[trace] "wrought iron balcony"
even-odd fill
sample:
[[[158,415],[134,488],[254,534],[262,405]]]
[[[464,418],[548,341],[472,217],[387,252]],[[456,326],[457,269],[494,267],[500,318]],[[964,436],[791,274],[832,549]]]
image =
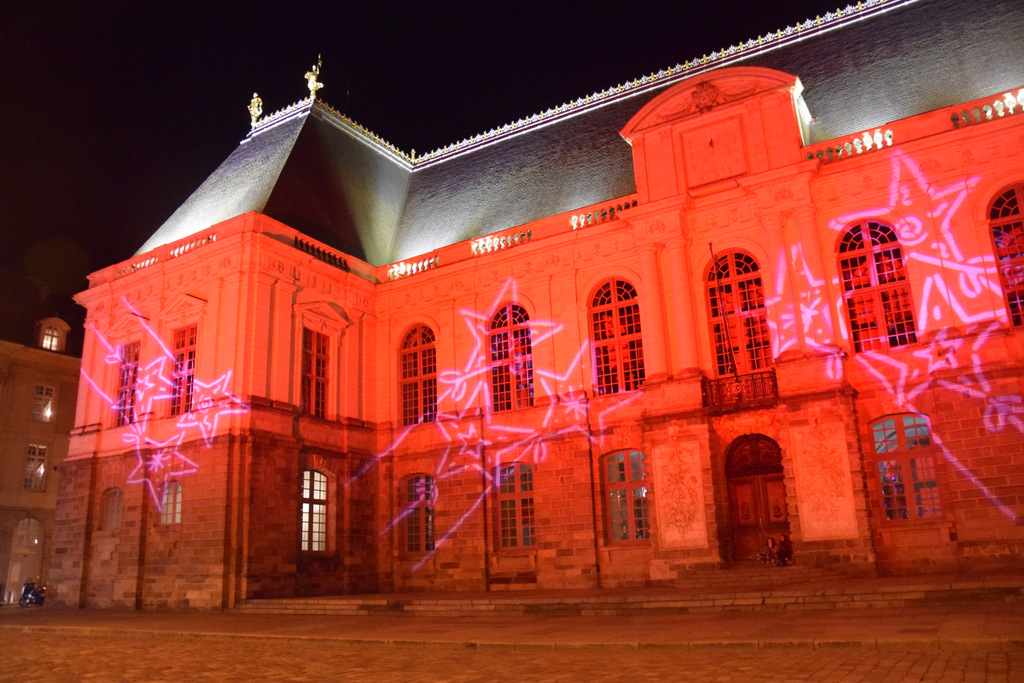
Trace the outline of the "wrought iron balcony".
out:
[[[702,378],[702,394],[704,407],[725,410],[751,407],[774,406],[778,401],[778,387],[774,369],[767,371],[715,379]]]

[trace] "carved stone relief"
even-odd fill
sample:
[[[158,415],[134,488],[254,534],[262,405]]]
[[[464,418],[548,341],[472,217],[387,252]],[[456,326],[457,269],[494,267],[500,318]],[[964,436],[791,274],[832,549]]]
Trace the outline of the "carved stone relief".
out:
[[[857,528],[851,476],[844,430],[841,425],[821,425],[816,418],[812,425],[790,429],[790,452],[793,462],[802,533],[805,540],[821,540],[857,537]]]
[[[664,549],[689,548],[707,548],[708,540],[705,507],[703,474],[700,461],[701,453],[699,444],[697,440],[683,441],[674,440],[673,446],[666,444],[655,447],[653,453],[655,464],[655,485],[660,546]]]

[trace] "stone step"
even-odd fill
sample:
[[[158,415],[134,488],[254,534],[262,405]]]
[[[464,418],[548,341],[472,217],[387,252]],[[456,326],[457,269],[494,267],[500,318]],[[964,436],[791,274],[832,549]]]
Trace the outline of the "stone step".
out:
[[[915,577],[873,579],[838,577],[832,572],[810,570],[790,573],[786,579],[771,577],[772,585],[754,582],[754,571],[745,572],[746,585],[698,589],[700,581],[679,585],[600,591],[512,591],[483,593],[405,594],[334,596],[249,600],[234,611],[267,614],[367,615],[450,616],[514,616],[519,615],[584,616],[591,615],[693,613],[734,610],[809,609],[897,609],[902,607],[985,602],[1024,603],[1024,577],[949,578]]]

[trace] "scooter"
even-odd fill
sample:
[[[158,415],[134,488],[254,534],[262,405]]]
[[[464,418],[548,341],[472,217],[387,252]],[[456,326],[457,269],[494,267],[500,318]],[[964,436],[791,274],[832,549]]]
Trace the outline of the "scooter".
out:
[[[41,606],[44,604],[46,589],[44,585],[37,588],[34,581],[29,581],[24,584],[21,597],[18,604],[23,608],[31,604],[37,604]]]

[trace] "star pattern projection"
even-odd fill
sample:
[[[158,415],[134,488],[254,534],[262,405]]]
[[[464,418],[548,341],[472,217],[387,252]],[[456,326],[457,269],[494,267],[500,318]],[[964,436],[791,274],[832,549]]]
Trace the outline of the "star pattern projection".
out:
[[[897,409],[920,413],[917,400],[937,386],[955,396],[984,402],[983,423],[991,434],[1011,429],[1024,435],[1024,402],[1020,394],[998,394],[982,366],[981,348],[997,342],[1005,322],[991,309],[1002,297],[1002,287],[993,258],[988,254],[973,254],[965,244],[975,244],[974,221],[963,214],[968,195],[978,182],[978,177],[966,177],[944,184],[931,182],[918,163],[906,153],[894,152],[891,158],[888,204],[837,217],[830,226],[838,233],[851,224],[864,219],[891,220],[905,254],[907,268],[916,270],[915,279],[922,283],[915,315],[918,330],[935,332],[919,336],[919,347],[906,362],[879,351],[862,351],[855,356],[855,362],[885,388]],[[934,442],[945,459],[1004,513],[1013,518],[1014,512],[957,458],[956,454],[943,442],[943,434],[933,433]],[[841,320],[845,314],[842,299],[834,307]]]
[[[113,413],[125,413],[123,440],[134,451],[136,462],[125,483],[145,486],[158,511],[162,506],[162,489],[168,481],[199,472],[199,463],[181,452],[185,444],[196,441],[207,449],[211,447],[221,421],[231,416],[249,412],[249,405],[231,392],[232,374],[231,369],[211,380],[193,376],[191,409],[178,415],[169,436],[164,424],[157,435],[155,421],[169,415],[171,402],[174,396],[174,355],[154,330],[126,299],[122,297],[121,302],[134,318],[140,331],[151,342],[142,348],[156,349],[156,355],[147,359],[140,358],[134,366],[134,382],[129,389],[132,395],[129,401],[105,390],[99,380],[82,371],[82,378],[110,408]],[[105,347],[104,365],[116,367],[121,374],[125,362],[121,346],[112,342],[94,328],[95,338]]]
[[[593,415],[583,392],[583,375],[589,367],[590,342],[585,340],[565,369],[557,369],[543,365],[541,359],[554,357],[545,349],[564,329],[562,322],[530,319],[534,381],[541,389],[539,394],[552,397],[539,424],[526,427],[503,412],[491,410],[490,321],[494,311],[507,302],[518,300],[516,280],[509,278],[488,307],[482,310],[460,309],[461,321],[473,340],[470,352],[461,367],[438,371],[439,392],[438,406],[449,406],[450,412],[439,412],[433,426],[445,444],[441,455],[434,464],[435,496],[444,496],[444,482],[469,472],[477,473],[484,482],[483,490],[457,522],[435,539],[435,550],[427,553],[413,569],[420,567],[479,510],[488,496],[496,492],[495,466],[509,462],[537,465],[549,460],[551,446],[575,434],[597,443],[596,434],[602,434],[606,422],[615,411],[640,398],[640,391],[610,396],[602,402],[603,412]],[[380,456],[396,453],[414,426],[408,426]],[[387,527],[394,528],[412,511],[414,504],[400,511]],[[459,419],[467,412],[479,411],[480,419]],[[587,428],[592,421],[593,431]]]

